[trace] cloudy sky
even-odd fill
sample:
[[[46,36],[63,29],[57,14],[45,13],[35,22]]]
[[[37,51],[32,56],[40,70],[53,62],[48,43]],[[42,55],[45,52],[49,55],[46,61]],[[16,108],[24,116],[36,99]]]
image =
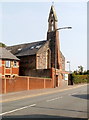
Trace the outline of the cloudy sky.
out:
[[[3,2],[5,3],[0,3],[0,25],[2,28],[0,27],[0,41],[1,41],[7,45],[12,45],[26,43],[34,42],[35,41],[46,40],[47,35],[48,23],[48,17],[51,5],[52,5],[52,2],[8,2]],[[84,1],[80,2],[54,2],[55,10],[56,8],[56,13],[58,17],[58,27],[72,26],[72,29],[70,30],[63,30],[59,31],[60,33],[60,42],[61,50],[64,55],[66,59],[66,61],[70,61],[71,65],[71,70],[76,70],[80,64],[81,65],[85,68],[83,69],[87,69],[87,2],[82,2]],[[68,65],[66,62],[66,68],[68,71]]]

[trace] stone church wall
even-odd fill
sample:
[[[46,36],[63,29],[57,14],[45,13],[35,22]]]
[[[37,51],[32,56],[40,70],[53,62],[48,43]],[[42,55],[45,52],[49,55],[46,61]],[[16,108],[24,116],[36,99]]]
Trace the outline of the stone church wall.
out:
[[[43,47],[39,49],[36,55],[36,69],[47,69],[51,67],[51,57],[50,59],[51,55],[50,53],[49,57],[49,67],[47,67],[47,61],[48,63],[47,58],[47,51],[49,50],[51,52],[49,48],[49,41],[47,41],[44,46],[41,46]]]
[[[18,57],[20,58],[20,62],[19,73],[20,76],[24,76],[29,75],[28,72],[29,74],[29,70],[34,69],[36,69],[36,55],[32,55],[30,56]]]
[[[26,72],[25,71],[26,76],[37,77],[50,78],[51,78],[51,70],[49,69],[32,69],[30,70]]]
[[[60,60],[63,72],[64,70],[65,72],[65,58],[61,52],[60,50]]]

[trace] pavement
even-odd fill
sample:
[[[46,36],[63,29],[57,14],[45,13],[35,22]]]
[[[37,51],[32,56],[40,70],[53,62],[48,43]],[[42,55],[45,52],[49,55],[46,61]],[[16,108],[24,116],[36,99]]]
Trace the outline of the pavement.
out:
[[[58,92],[60,92],[71,89],[79,87],[86,85],[87,84],[78,84],[80,85],[76,85],[62,86],[54,88],[39,89],[31,90],[30,90],[26,91],[28,90],[24,91],[14,92],[3,94],[0,95],[1,96],[0,103],[12,101],[23,99],[33,97],[39,96],[43,95],[50,94]]]

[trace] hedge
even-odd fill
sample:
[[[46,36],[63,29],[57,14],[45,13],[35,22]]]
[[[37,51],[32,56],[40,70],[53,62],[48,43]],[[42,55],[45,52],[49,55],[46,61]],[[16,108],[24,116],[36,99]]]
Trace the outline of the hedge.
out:
[[[74,84],[83,83],[89,83],[89,75],[72,75],[72,79]]]

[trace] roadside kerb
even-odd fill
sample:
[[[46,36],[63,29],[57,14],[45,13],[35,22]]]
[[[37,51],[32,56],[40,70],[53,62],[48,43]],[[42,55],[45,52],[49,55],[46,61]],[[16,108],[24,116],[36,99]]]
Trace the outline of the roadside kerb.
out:
[[[7,99],[0,101],[0,103],[9,102],[18,100],[23,99],[30,98],[43,95],[51,94],[59,92],[63,92],[64,91],[73,89],[81,87],[86,85],[88,84],[84,84],[82,85],[72,86],[71,88],[67,88],[56,90],[53,91],[40,93],[31,95],[23,96],[17,98],[13,98]],[[54,88],[53,87],[53,89],[54,89]]]

